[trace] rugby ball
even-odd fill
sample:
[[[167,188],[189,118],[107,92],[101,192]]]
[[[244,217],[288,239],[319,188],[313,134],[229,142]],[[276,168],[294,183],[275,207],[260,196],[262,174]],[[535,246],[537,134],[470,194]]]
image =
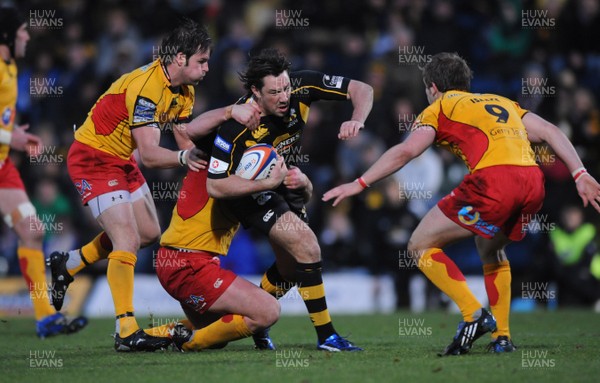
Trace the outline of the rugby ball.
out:
[[[271,145],[265,144],[258,144],[246,149],[235,172],[235,174],[245,179],[254,180],[264,179],[269,177],[271,171],[275,165],[277,160],[277,152]]]

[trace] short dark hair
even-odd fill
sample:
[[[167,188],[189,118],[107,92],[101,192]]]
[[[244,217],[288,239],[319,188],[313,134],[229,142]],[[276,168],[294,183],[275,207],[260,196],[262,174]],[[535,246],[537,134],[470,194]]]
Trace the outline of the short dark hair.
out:
[[[432,56],[432,59],[422,69],[423,79],[428,88],[434,82],[440,92],[444,92],[452,90],[466,91],[470,91],[470,82],[473,77],[473,73],[464,59],[456,53],[451,53],[443,52]]]
[[[260,51],[258,54],[251,57],[245,72],[239,73],[239,79],[243,82],[245,90],[251,90],[252,85],[259,89],[260,89],[264,86],[263,78],[269,75],[278,76],[291,67],[291,63],[287,59],[277,48],[267,48]]]
[[[188,18],[181,18],[178,23],[178,26],[174,29],[166,36],[162,40],[159,57],[164,62],[170,62],[176,54],[180,52],[186,55],[186,63],[192,55],[200,52],[204,52],[211,49],[212,41],[208,34],[206,27]]]
[[[27,21],[14,5],[5,4],[0,6],[0,45],[7,45],[13,58],[15,54],[15,44],[16,34],[18,30]]]

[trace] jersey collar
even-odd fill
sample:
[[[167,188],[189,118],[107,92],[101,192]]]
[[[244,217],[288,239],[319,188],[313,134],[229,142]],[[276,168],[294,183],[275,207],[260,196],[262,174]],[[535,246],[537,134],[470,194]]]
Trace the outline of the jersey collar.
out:
[[[159,65],[161,69],[164,76],[165,84],[171,91],[172,93],[176,94],[180,93],[181,86],[174,87],[171,83],[171,78],[169,73],[168,72],[166,67],[162,61],[163,60],[157,59],[159,61]]]
[[[157,59],[160,67],[164,76],[164,79],[168,87],[171,87],[171,78],[167,70],[167,69],[162,60],[158,59]]]

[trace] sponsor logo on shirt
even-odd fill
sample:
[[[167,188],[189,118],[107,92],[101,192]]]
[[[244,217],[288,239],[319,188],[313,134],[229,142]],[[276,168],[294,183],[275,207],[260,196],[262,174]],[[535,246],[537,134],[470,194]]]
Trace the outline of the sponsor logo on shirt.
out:
[[[133,123],[135,124],[153,122],[156,111],[156,105],[150,100],[139,95],[136,101],[133,114]]]
[[[221,136],[217,135],[214,142],[214,145],[218,148],[227,153],[230,153],[231,151],[232,144],[223,139]]]
[[[324,75],[323,78],[323,82],[324,86],[330,88],[341,89],[343,80],[343,76],[336,76]]]
[[[252,136],[256,141],[260,141],[263,138],[269,134],[269,131],[265,124],[260,124],[255,130],[251,132]]]
[[[229,163],[220,160],[213,157],[211,157],[210,162],[209,173],[214,174],[222,174],[226,172],[229,166]]]
[[[2,124],[5,125],[5,126],[10,124],[11,120],[12,113],[12,109],[10,107],[6,107],[4,111],[2,113]]]

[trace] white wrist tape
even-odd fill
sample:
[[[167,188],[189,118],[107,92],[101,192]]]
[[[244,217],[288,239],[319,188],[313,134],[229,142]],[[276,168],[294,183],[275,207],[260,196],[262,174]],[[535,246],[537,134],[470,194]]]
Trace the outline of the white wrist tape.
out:
[[[0,129],[0,143],[9,145],[11,141],[12,136],[12,132],[6,130]]]
[[[189,150],[180,150],[178,153],[178,159],[181,166],[183,166],[187,165],[187,159],[186,155]]]

